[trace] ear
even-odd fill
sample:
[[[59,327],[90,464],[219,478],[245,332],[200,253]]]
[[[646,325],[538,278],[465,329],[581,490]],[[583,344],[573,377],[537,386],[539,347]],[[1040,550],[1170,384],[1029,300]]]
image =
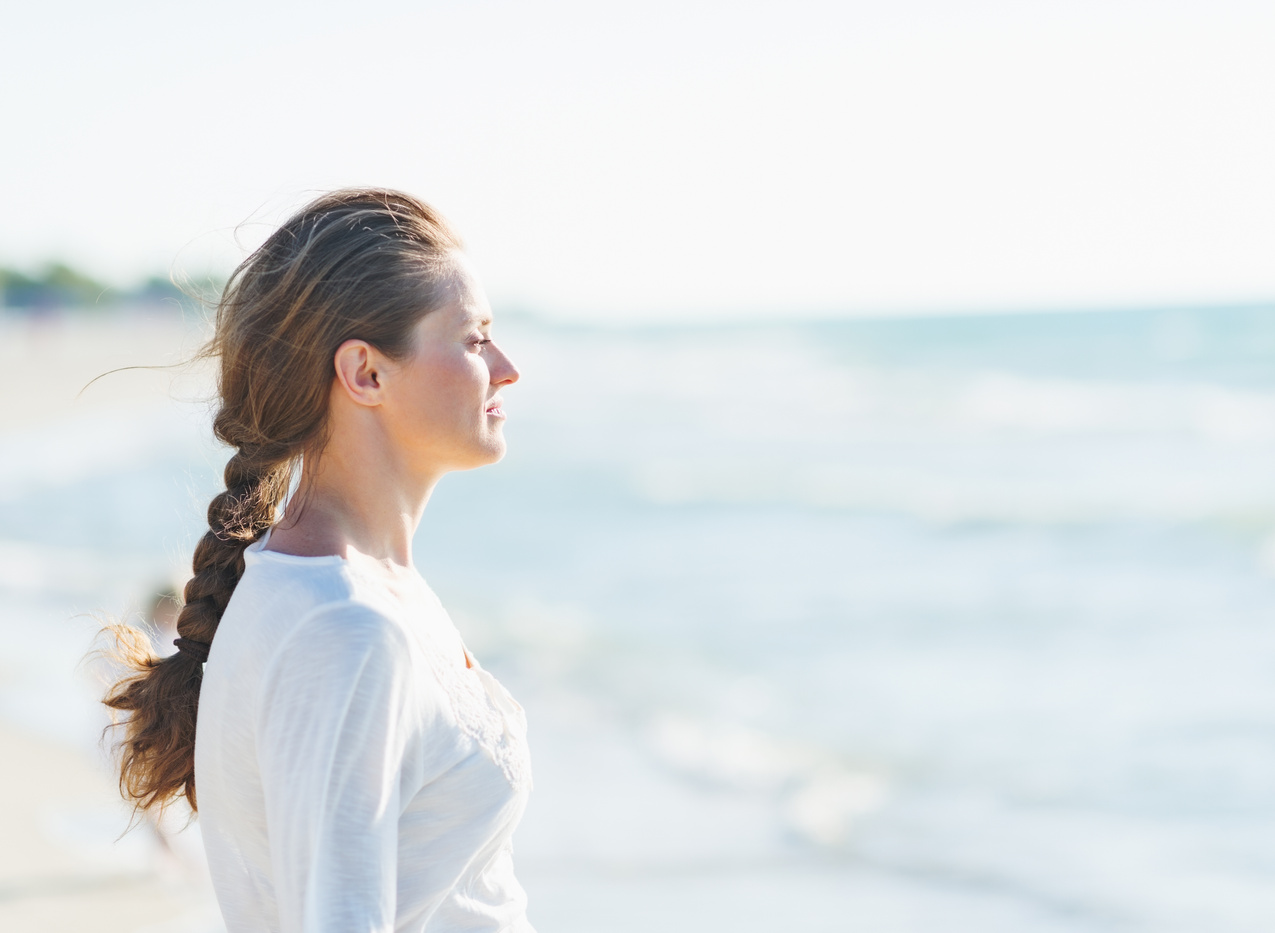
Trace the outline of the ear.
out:
[[[334,354],[334,366],[337,383],[348,397],[357,404],[370,407],[379,405],[381,401],[382,387],[380,372],[384,359],[376,349],[363,340],[351,339],[343,343]]]

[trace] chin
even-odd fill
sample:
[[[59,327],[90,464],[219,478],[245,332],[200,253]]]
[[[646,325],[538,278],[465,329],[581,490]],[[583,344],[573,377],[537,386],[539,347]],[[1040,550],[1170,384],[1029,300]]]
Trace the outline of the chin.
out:
[[[502,443],[496,448],[490,451],[489,456],[479,465],[487,465],[496,463],[504,458],[506,451],[506,446]]]
[[[455,469],[466,470],[474,469],[499,462],[505,455],[507,446],[503,437],[497,436],[493,438],[485,439],[483,443],[467,457],[463,464]]]

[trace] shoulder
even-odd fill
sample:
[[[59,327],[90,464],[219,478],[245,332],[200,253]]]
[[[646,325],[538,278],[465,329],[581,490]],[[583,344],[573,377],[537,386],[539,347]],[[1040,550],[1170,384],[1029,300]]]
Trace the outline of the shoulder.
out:
[[[272,658],[286,646],[294,646],[307,629],[324,644],[334,639],[342,644],[352,638],[364,638],[379,629],[384,638],[392,638],[394,605],[340,559],[302,559],[248,552],[244,572],[235,589],[220,622],[210,658],[223,658],[238,668],[253,667],[263,659]]]
[[[360,589],[359,580],[347,563],[338,557],[304,558],[273,552],[254,551],[250,549],[244,554],[245,570],[234,592],[242,609],[257,605],[267,605],[288,601],[295,606],[307,609],[321,604],[355,597]]]
[[[373,713],[397,722],[415,721],[430,698],[422,695],[421,684],[407,635],[393,616],[379,607],[352,598],[317,605],[305,613],[274,648],[262,671],[258,717],[262,725],[269,721],[318,724]]]
[[[305,659],[311,663],[321,662],[345,668],[375,663],[393,666],[408,661],[410,643],[401,621],[385,607],[356,595],[312,605],[298,620],[278,646],[275,662],[279,663],[285,659]]]

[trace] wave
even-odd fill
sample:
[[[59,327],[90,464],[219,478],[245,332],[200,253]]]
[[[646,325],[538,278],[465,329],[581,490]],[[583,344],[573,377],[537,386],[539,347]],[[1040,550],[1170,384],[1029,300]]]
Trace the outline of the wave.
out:
[[[849,841],[852,829],[859,820],[880,808],[888,798],[889,782],[883,773],[852,767],[828,752],[809,745],[783,740],[737,723],[717,723],[667,712],[652,718],[645,733],[648,747],[665,766],[684,777],[733,790],[757,792],[773,797],[785,827],[802,841],[824,847],[841,847]]]

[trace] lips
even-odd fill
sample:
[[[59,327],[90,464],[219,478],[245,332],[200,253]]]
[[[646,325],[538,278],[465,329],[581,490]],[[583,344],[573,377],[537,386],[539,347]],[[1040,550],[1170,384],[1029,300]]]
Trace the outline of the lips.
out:
[[[502,399],[496,398],[488,402],[485,412],[486,414],[502,418],[506,417],[502,405]]]

